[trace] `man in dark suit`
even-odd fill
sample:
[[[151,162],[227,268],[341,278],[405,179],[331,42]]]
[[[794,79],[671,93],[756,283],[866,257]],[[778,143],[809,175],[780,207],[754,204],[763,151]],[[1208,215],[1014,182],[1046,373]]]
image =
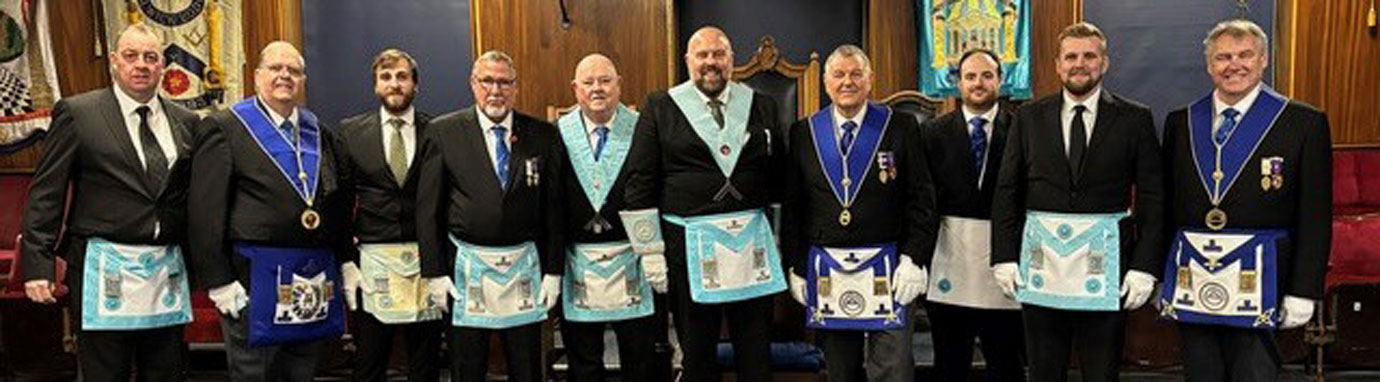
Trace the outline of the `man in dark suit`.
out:
[[[620,214],[649,280],[656,284],[667,280],[676,328],[684,356],[684,381],[705,381],[718,378],[716,350],[723,321],[727,317],[739,380],[762,381],[770,379],[769,330],[773,294],[787,289],[775,240],[763,211],[778,197],[785,140],[776,121],[776,106],[767,96],[756,94],[746,86],[729,80],[733,56],[729,39],[718,27],[703,27],[690,37],[685,57],[691,80],[647,97],[634,133],[626,187],[627,205]]]
[[[1321,299],[1331,236],[1331,160],[1329,126],[1326,115],[1313,107],[1287,99],[1262,83],[1262,74],[1268,64],[1268,38],[1260,27],[1246,19],[1220,22],[1204,39],[1207,70],[1216,86],[1213,92],[1187,107],[1170,113],[1165,122],[1165,150],[1172,235],[1161,300],[1164,315],[1178,320],[1185,373],[1189,381],[1275,381],[1280,364],[1273,328],[1291,329],[1304,325],[1313,315],[1316,302]]]
[[[372,63],[374,90],[381,103],[380,109],[348,118],[340,122],[342,147],[348,159],[341,162],[342,171],[349,174],[347,186],[355,196],[354,232],[359,244],[359,257],[342,265],[342,274],[346,301],[351,310],[357,310],[357,293],[362,292],[364,312],[354,314],[352,330],[358,350],[358,357],[352,372],[355,381],[382,381],[386,379],[394,335],[400,330],[404,333],[408,359],[408,380],[415,382],[438,380],[440,334],[444,328],[439,307],[431,304],[421,278],[416,237],[416,212],[417,168],[415,158],[417,139],[425,130],[430,116],[413,108],[413,100],[419,88],[417,63],[407,52],[390,48],[379,53]]]
[[[807,325],[820,333],[830,381],[914,381],[911,304],[928,286],[926,267],[934,238],[934,195],[928,167],[920,151],[919,132],[915,119],[879,104],[868,103],[874,77],[867,55],[855,45],[842,45],[833,51],[825,62],[824,88],[834,104],[791,126],[782,212],[782,246],[791,267],[790,281],[793,298],[806,307]]]
[[[26,295],[36,303],[55,304],[55,254],[62,253],[69,264],[68,283],[73,311],[82,320],[78,338],[80,374],[88,381],[129,381],[135,369],[141,381],[179,381],[186,378],[186,345],[183,340],[183,324],[191,321],[189,290],[182,249],[185,239],[188,171],[196,114],[156,94],[164,68],[160,34],[139,22],[121,32],[111,61],[111,73],[116,86],[65,98],[56,104],[46,140],[46,150],[36,169],[23,220],[22,256]],[[151,260],[146,273],[123,266],[143,256]]]
[[[553,126],[513,110],[517,88],[517,73],[512,58],[499,51],[488,51],[475,60],[470,82],[477,104],[434,119],[424,135],[421,152],[422,163],[417,204],[422,276],[427,278],[431,298],[442,307],[448,295],[454,298],[449,336],[452,378],[467,381],[484,381],[488,365],[489,337],[497,333],[503,341],[509,381],[537,381],[542,379],[540,345],[541,323],[558,300],[564,265],[562,180],[564,157],[560,154],[558,133]]]
[[[1091,23],[1069,25],[1060,35],[1060,49],[1055,61],[1064,91],[1021,106],[1007,142],[993,201],[992,265],[999,287],[1021,301],[1032,381],[1066,380],[1070,349],[1077,345],[1083,378],[1091,381],[1116,380],[1122,352],[1125,312],[1140,307],[1152,293],[1164,243],[1162,160],[1150,111],[1146,107],[1110,93],[1100,86],[1107,63],[1105,36]]]
[[[354,201],[342,184],[342,150],[334,130],[321,126],[313,113],[297,105],[306,80],[304,59],[293,45],[277,40],[263,48],[254,76],[257,95],[203,119],[193,162],[190,192],[190,244],[198,278],[220,312],[230,378],[236,381],[286,380],[311,381],[323,341],[340,337],[344,328],[344,305],[341,301],[339,262],[354,258],[350,229],[350,211]]]
[[[935,357],[935,373],[940,381],[966,381],[971,364],[975,337],[979,338],[989,381],[1022,381],[1024,376],[1020,304],[1003,294],[990,270],[991,210],[993,192],[1014,113],[997,105],[1002,76],[1000,60],[991,50],[977,49],[965,53],[960,60],[958,86],[963,108],[924,123],[921,128],[923,151],[935,184],[939,212],[937,218],[938,233],[931,265],[932,272],[926,307],[933,330]]]

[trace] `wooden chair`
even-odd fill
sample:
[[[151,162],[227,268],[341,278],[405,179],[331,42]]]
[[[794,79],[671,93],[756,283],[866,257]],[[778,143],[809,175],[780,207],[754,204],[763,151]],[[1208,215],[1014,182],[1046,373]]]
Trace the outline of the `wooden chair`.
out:
[[[746,64],[734,68],[731,78],[751,88],[756,92],[767,95],[776,101],[778,109],[778,119],[782,127],[787,127],[796,121],[809,116],[820,108],[821,98],[821,66],[817,53],[811,53],[808,63],[796,64],[781,58],[773,37],[768,35],[762,37],[760,45],[756,52]]]

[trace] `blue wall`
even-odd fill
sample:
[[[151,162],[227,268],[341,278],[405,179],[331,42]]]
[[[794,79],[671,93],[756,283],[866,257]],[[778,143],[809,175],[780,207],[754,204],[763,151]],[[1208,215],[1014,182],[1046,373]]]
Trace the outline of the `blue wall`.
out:
[[[344,0],[322,1],[302,0],[302,21],[304,52],[308,65],[308,106],[322,118],[333,123],[343,118],[360,113],[378,110],[379,103],[373,92],[371,65],[373,56],[383,48],[396,47],[409,52],[419,63],[420,91],[414,104],[421,110],[436,115],[471,104],[474,99],[467,86],[472,59],[469,0]]]

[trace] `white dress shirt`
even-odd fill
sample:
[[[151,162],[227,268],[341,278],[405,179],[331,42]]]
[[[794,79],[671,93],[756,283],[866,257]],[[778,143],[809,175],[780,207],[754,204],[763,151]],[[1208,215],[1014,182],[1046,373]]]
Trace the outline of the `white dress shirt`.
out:
[[[1101,87],[1099,86],[1090,92],[1089,96],[1080,102],[1074,100],[1067,90],[1062,91],[1063,97],[1061,116],[1061,121],[1065,153],[1067,156],[1070,145],[1071,129],[1072,122],[1075,115],[1075,105],[1083,105],[1087,108],[1083,113],[1083,119],[1085,130],[1085,147],[1090,141],[1094,131],[1099,99],[1101,94]]]
[[[854,122],[856,126],[853,132],[854,134],[854,143],[860,131],[867,109],[866,105],[863,105],[857,113],[851,118],[844,117],[840,112],[838,107],[832,107],[833,118],[834,122],[833,131],[837,142],[842,142],[842,137],[844,133],[843,126],[844,123],[850,121]]]
[[[409,107],[399,115],[394,115],[388,112],[385,107],[380,106],[380,115],[383,149],[385,156],[385,163],[391,163],[391,146],[394,134],[394,128],[390,121],[394,118],[399,118],[404,122],[400,129],[405,150],[405,163],[411,164],[415,155],[416,140],[415,115],[415,108]]]
[[[159,96],[155,95],[148,103],[140,104],[117,86],[113,90],[116,96],[118,105],[135,152],[142,168],[147,168],[147,159],[142,147],[142,136],[140,130],[140,117],[136,109],[140,106],[148,106],[150,110],[147,121],[166,159],[167,164],[170,168],[177,158],[177,148],[171,130],[169,121],[162,108]]]
[[[289,116],[285,117],[280,115],[265,102],[260,99],[258,101],[265,111],[266,110],[270,119],[276,131],[279,131],[280,134],[291,134],[294,132],[284,132],[278,128],[286,120],[291,122],[294,128],[294,130],[299,127],[300,117],[296,107],[294,106]],[[285,138],[289,138],[289,144],[296,142],[296,138],[284,135]]]
[[[501,122],[497,124],[492,121],[488,116],[484,114],[481,107],[476,106],[475,108],[478,118],[482,136],[484,137],[486,149],[491,161],[491,169],[497,170],[497,154],[495,148],[495,138],[492,129],[495,125],[502,125],[506,130],[505,136],[509,139],[503,143],[509,150],[511,157],[511,147],[509,143],[514,132],[513,123],[513,113],[511,109]]]
[[[581,114],[586,132],[588,141],[592,152],[597,149],[598,145],[599,137],[596,131],[597,127],[604,126],[609,129],[607,134],[611,135],[613,126],[617,116],[616,110],[607,122],[601,125],[594,123],[582,109]]]
[[[1212,121],[1212,131],[1215,135],[1225,117],[1222,113],[1228,108],[1235,109],[1238,113],[1235,120],[1239,124],[1253,105],[1261,90],[1261,85],[1257,84],[1250,92],[1235,104],[1229,105],[1219,99],[1218,92],[1214,91],[1213,103],[1214,105],[1214,113]]]

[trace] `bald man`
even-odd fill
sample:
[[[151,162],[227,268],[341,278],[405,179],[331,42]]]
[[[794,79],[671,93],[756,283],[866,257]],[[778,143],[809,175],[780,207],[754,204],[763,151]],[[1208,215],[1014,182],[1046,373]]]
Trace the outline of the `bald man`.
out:
[[[186,377],[183,325],[192,320],[182,245],[185,240],[187,184],[192,131],[198,116],[156,93],[164,67],[163,46],[159,33],[143,24],[133,24],[122,32],[110,60],[114,86],[62,99],[55,106],[43,156],[36,168],[23,221],[22,267],[27,295],[37,303],[56,304],[55,262],[59,247],[64,249],[69,271],[66,281],[74,293],[70,303],[81,323],[78,339],[80,371],[85,381],[129,381],[134,373],[142,381],[178,381]],[[139,270],[167,270],[149,275]]]
[[[332,129],[324,128],[312,113],[296,103],[305,87],[305,61],[295,47],[279,40],[264,47],[254,74],[256,95],[203,119],[193,160],[190,196],[190,243],[199,284],[208,288],[213,302],[220,311],[230,378],[235,381],[311,381],[322,341],[341,337],[345,325],[339,263],[354,256],[349,221],[353,199],[345,188],[337,156],[343,154]]]
[[[719,373],[715,355],[723,321],[726,317],[735,357],[734,365],[740,381],[770,380],[768,336],[774,295],[787,288],[774,235],[765,214],[766,207],[779,200],[785,139],[776,120],[776,107],[768,96],[755,94],[749,87],[729,80],[733,56],[729,39],[719,28],[707,27],[698,30],[689,40],[685,58],[691,79],[666,91],[649,94],[634,132],[625,192],[627,200],[620,217],[651,281],[664,263],[669,270],[667,277],[675,325],[683,352],[684,381],[715,381]]]
[[[570,165],[565,177],[566,235],[570,242],[567,248],[562,307],[565,320],[561,328],[570,364],[569,381],[605,381],[604,358],[604,328],[611,326],[617,336],[622,381],[653,381],[652,366],[662,363],[655,347],[657,329],[664,333],[664,322],[656,319],[651,280],[665,286],[664,264],[659,274],[643,269],[639,256],[633,251],[618,215],[624,204],[625,165],[638,114],[620,103],[621,79],[613,62],[602,54],[592,54],[579,61],[571,85],[579,106],[558,120],[563,150]]]

